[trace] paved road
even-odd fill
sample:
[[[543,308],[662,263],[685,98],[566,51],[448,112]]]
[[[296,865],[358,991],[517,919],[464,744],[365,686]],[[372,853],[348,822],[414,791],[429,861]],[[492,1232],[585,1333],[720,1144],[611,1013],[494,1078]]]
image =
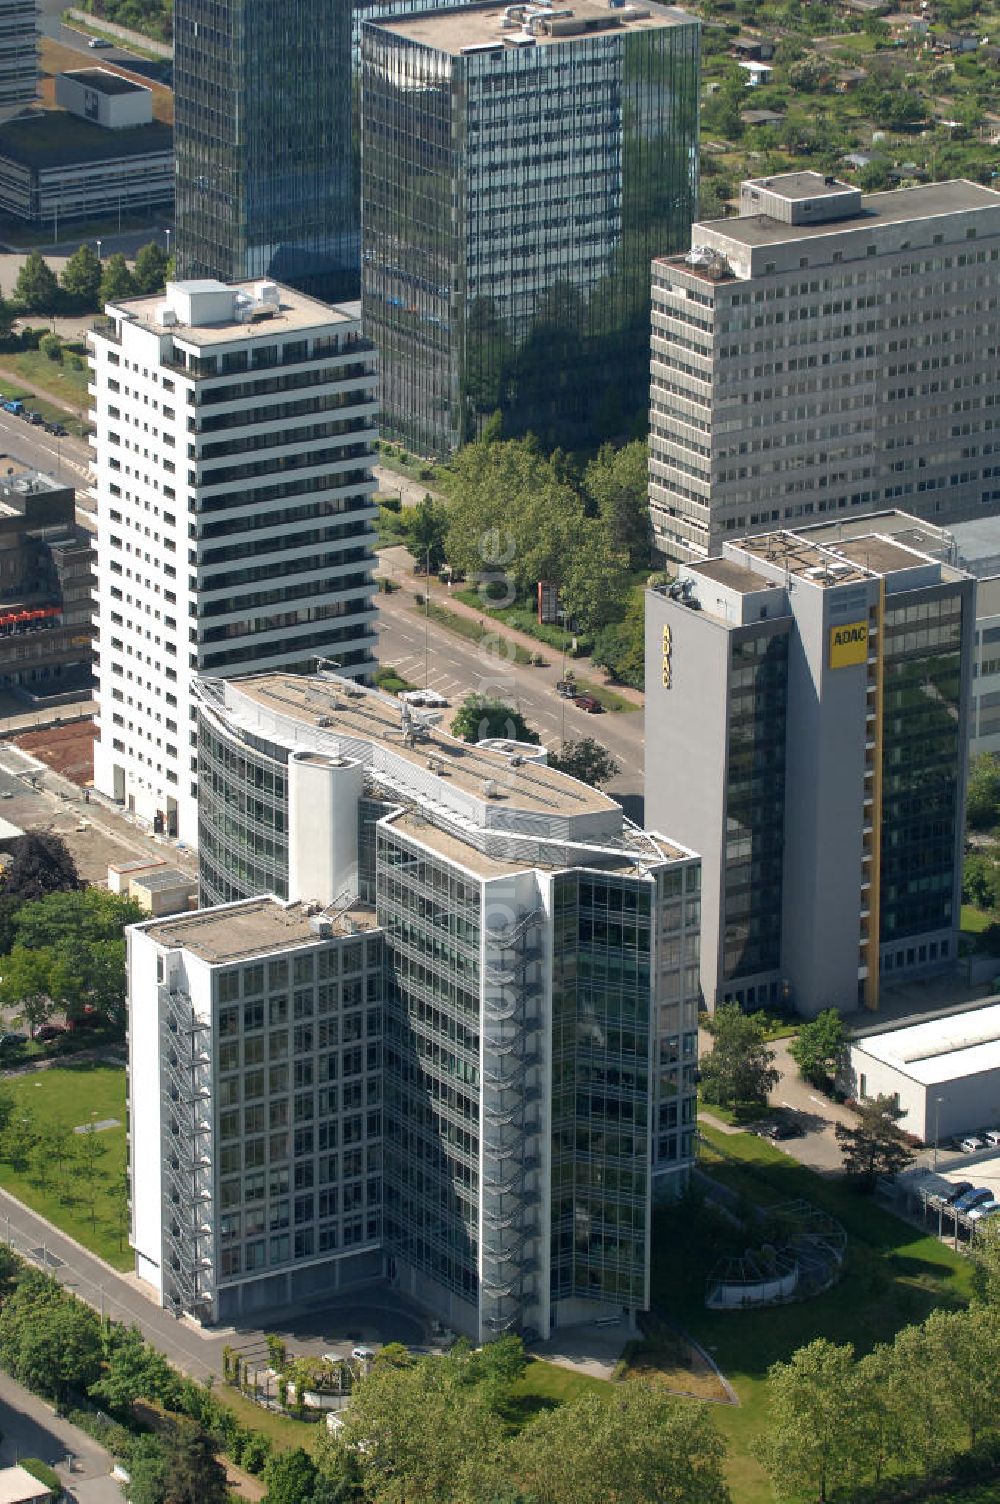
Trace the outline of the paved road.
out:
[[[549,747],[558,747],[559,741],[591,736],[607,747],[620,763],[621,773],[608,788],[615,794],[637,795],[642,793],[644,717],[641,711],[589,715],[555,693],[555,682],[561,671],[559,656],[546,650],[548,668],[518,667],[419,615],[408,591],[379,596],[379,659],[422,686],[425,680],[455,703],[471,692],[497,694],[512,700]]]
[[[88,481],[90,449],[85,442],[70,436],[59,438],[19,417],[0,411],[0,451],[23,461],[43,473],[52,475],[67,484],[82,488]]]
[[[4,1373],[0,1373],[0,1464],[11,1467],[22,1457],[34,1457],[56,1468],[69,1497],[83,1504],[122,1504],[122,1491],[110,1474],[113,1462],[108,1453],[81,1430],[56,1414],[49,1405]],[[72,1471],[67,1465],[68,1454],[73,1458]]]

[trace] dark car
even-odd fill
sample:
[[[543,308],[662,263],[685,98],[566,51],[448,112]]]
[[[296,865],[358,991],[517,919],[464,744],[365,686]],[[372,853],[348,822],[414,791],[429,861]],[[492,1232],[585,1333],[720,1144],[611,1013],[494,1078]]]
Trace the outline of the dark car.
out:
[[[23,1044],[27,1043],[27,1035],[16,1032],[7,1032],[0,1035],[0,1050],[13,1049]]]
[[[67,436],[68,432],[66,428],[60,423],[53,423],[50,427],[50,432],[54,435],[60,437]]]
[[[761,1124],[754,1130],[758,1135],[773,1141],[779,1141],[804,1136],[804,1130],[797,1120],[789,1116],[781,1116]]]
[[[960,1181],[952,1186],[949,1192],[941,1197],[943,1204],[947,1205],[951,1205],[968,1192],[974,1188],[973,1183],[965,1181]]]
[[[603,707],[600,701],[590,694],[578,694],[574,696],[574,702],[577,707],[590,714],[603,712]]]
[[[46,1024],[38,1029],[35,1036],[36,1040],[40,1042],[50,1042],[62,1037],[67,1031],[65,1025],[51,1024]]]
[[[32,411],[27,414],[28,420],[32,425],[39,426],[44,426],[45,419],[39,413]]]

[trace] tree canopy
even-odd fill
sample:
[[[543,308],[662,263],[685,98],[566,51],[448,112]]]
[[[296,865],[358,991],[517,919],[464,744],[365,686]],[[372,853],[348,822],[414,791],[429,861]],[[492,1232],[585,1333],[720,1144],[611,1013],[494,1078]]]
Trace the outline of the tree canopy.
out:
[[[39,831],[29,831],[15,841],[11,849],[11,858],[3,875],[2,896],[22,902],[41,898],[50,893],[78,889],[80,881],[75,864],[63,839],[51,833]]]
[[[79,308],[88,310],[97,308],[102,274],[100,261],[94,248],[89,242],[83,242],[66,263],[60,277],[61,286],[64,293]]]
[[[446,505],[435,501],[430,495],[426,495],[417,505],[404,515],[406,546],[419,569],[429,569],[432,574],[437,572],[445,562],[448,525],[448,517]]]
[[[892,1178],[912,1163],[914,1156],[899,1125],[906,1113],[896,1105],[895,1100],[883,1095],[857,1103],[857,1123],[854,1127],[839,1123],[835,1125],[835,1135],[841,1147],[845,1175],[862,1189],[873,1190],[878,1180],[884,1177]]]
[[[813,1019],[801,1025],[796,1036],[789,1046],[789,1052],[804,1079],[823,1089],[829,1089],[832,1085],[844,1054],[846,1033],[842,1018],[835,1008],[824,1010]]]
[[[966,812],[968,826],[976,830],[991,829],[1000,823],[1000,759],[989,753],[984,753],[970,761],[967,785]]]
[[[50,314],[57,310],[59,298],[59,290],[55,275],[38,251],[33,251],[28,254],[19,271],[14,288],[14,301],[26,311]]]
[[[501,738],[537,744],[541,741],[538,734],[528,727],[521,712],[515,707],[499,699],[472,693],[466,697],[453,719],[451,729],[454,735],[469,743],[473,743],[492,738]]]
[[[721,1004],[705,1024],[713,1039],[712,1051],[701,1061],[702,1094],[706,1102],[729,1108],[766,1105],[769,1092],[778,1082],[780,1074],[774,1066],[775,1054],[767,1045],[764,1022],[755,1015],[745,1014],[737,1003]]]
[[[585,737],[578,740],[571,740],[564,743],[557,753],[550,753],[548,760],[550,766],[594,787],[599,787],[611,781],[620,772],[620,766],[608,750],[593,738]]]
[[[135,296],[137,291],[135,280],[122,253],[113,253],[104,263],[99,292],[99,300],[102,305],[119,301]]]

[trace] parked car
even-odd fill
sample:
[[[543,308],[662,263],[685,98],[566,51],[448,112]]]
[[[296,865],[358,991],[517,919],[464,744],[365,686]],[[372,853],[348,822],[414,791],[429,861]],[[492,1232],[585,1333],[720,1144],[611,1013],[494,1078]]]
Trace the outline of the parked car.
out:
[[[804,1135],[804,1130],[800,1123],[792,1116],[782,1115],[756,1126],[753,1130],[758,1136],[774,1141],[786,1140]]]
[[[977,1205],[968,1212],[969,1219],[974,1221],[991,1216],[1000,1210],[1000,1203],[994,1198]]]
[[[374,1350],[367,1346],[359,1345],[353,1347],[351,1354],[352,1358],[360,1362],[371,1362],[376,1356]]]
[[[993,1192],[986,1188],[980,1187],[967,1192],[952,1203],[954,1211],[962,1213],[967,1213],[975,1207],[985,1202],[993,1199]]]
[[[5,399],[0,404],[3,410],[14,415],[21,415],[23,411],[23,402],[19,399]]]
[[[94,36],[89,41],[88,45],[90,49],[99,49],[110,48],[113,44],[109,39],[99,36]]]
[[[600,701],[592,695],[584,693],[585,694],[576,694],[573,698],[577,707],[591,714],[598,713],[602,713],[604,708]]]
[[[985,1140],[973,1134],[969,1134],[958,1140],[958,1146],[961,1151],[965,1153],[975,1153],[985,1147]]]
[[[27,1042],[27,1035],[19,1032],[5,1032],[0,1035],[0,1050],[11,1049]]]
[[[60,437],[68,436],[68,431],[62,424],[57,422],[52,424],[50,427],[50,432],[54,435]]]
[[[1000,1147],[1000,1129],[992,1129],[985,1132],[985,1137],[988,1144],[993,1147]]]
[[[951,1187],[950,1191],[940,1198],[945,1205],[952,1205],[963,1196],[974,1189],[973,1184],[967,1181],[961,1181],[956,1183]]]
[[[66,1026],[57,1024],[45,1024],[37,1030],[35,1037],[39,1042],[50,1042],[58,1039],[64,1035],[67,1031]]]
[[[44,426],[44,419],[38,412],[32,411],[28,411],[25,415],[30,423],[35,426]]]
[[[567,698],[574,698],[577,693],[577,686],[575,678],[568,676],[557,681],[556,686],[557,693],[562,697]]]

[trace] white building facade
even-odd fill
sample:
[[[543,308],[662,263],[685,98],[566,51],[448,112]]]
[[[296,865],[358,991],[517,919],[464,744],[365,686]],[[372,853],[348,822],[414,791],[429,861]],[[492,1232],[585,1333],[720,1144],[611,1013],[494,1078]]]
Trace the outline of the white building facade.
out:
[[[971,182],[951,181],[869,195],[810,171],[743,183],[739,217],[693,224],[691,252],[653,262],[649,493],[655,548],[667,558],[685,562],[716,555],[725,538],[898,506],[940,526],[989,515],[1000,508],[1000,455],[994,435],[1000,401],[996,332],[1000,293],[1000,192]]]
[[[199,671],[222,677],[265,669],[308,670],[318,658],[334,659],[347,677],[366,678],[374,671],[374,586],[372,577],[373,461],[377,436],[376,369],[371,344],[361,338],[356,309],[334,308],[272,283],[231,285],[207,282],[167,284],[166,294],[107,306],[108,325],[91,333],[92,408],[97,536],[98,739],[95,749],[95,787],[153,826],[193,844],[197,838],[196,724],[190,683]]]

